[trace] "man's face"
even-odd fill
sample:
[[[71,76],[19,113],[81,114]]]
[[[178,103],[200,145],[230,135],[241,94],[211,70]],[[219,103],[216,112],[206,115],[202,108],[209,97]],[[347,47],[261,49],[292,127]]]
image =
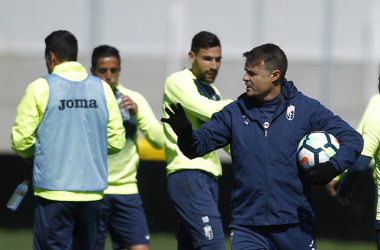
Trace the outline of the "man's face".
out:
[[[98,59],[97,64],[95,69],[91,67],[91,70],[92,74],[99,77],[110,85],[113,90],[118,82],[118,79],[120,74],[121,68],[119,65],[119,61],[117,57],[112,56],[110,57],[102,57]]]
[[[221,49],[218,45],[217,47],[205,48],[201,48],[196,54],[192,51],[189,52],[189,60],[192,64],[192,72],[201,82],[212,83],[214,82],[218,72],[221,62]]]
[[[245,81],[246,88],[246,92],[249,97],[253,97],[260,101],[266,101],[272,99],[278,95],[281,88],[281,84],[274,84],[273,80],[279,79],[273,76],[274,71],[270,73],[262,69],[263,62],[258,65],[254,66],[246,64],[244,68],[246,72],[243,77],[243,81]]]

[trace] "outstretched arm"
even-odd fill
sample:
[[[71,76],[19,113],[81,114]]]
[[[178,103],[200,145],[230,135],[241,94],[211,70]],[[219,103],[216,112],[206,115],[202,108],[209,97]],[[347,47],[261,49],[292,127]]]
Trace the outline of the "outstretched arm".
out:
[[[188,143],[185,144],[191,145],[192,138],[193,132],[191,123],[188,119],[184,110],[181,104],[177,102],[177,105],[173,104],[170,104],[171,111],[167,106],[165,109],[166,112],[169,116],[169,118],[161,118],[161,121],[169,124],[172,128],[178,138],[178,145],[180,148],[183,154],[190,159],[194,159],[195,158],[201,156],[194,153],[184,152],[181,147],[179,142],[180,140],[184,140]]]
[[[173,104],[170,104],[171,111],[167,106],[164,110],[169,114],[169,118],[162,118],[161,121],[169,124],[178,137],[178,146],[183,154],[190,159],[202,156],[215,150],[227,146],[230,142],[228,138],[230,138],[228,126],[224,122],[224,117],[223,110],[214,114],[211,120],[203,124],[199,130],[193,130],[190,122],[186,116],[185,112],[181,104],[177,102],[177,105]]]
[[[171,126],[173,130],[176,134],[178,138],[187,138],[191,137],[192,133],[192,126],[186,115],[184,110],[181,104],[177,102],[177,106],[174,104],[170,104],[171,111],[167,106],[165,109],[166,112],[169,116],[169,118],[161,118],[161,121],[167,123]]]

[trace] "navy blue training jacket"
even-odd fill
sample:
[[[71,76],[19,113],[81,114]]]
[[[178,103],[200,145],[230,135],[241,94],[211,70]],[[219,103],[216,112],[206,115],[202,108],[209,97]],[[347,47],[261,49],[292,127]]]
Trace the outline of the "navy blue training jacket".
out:
[[[204,155],[212,151],[230,144],[233,167],[235,176],[231,198],[231,225],[277,225],[304,222],[314,223],[314,204],[310,184],[304,179],[304,173],[297,164],[296,150],[301,139],[307,134],[313,131],[326,131],[336,137],[340,143],[340,147],[337,153],[330,160],[340,173],[354,163],[362,151],[363,143],[361,135],[339,117],[335,115],[317,101],[306,96],[297,90],[293,83],[285,79],[282,88],[284,98],[268,126],[264,126],[260,113],[254,101],[244,93],[235,101],[213,115],[211,120],[202,125],[200,129],[193,131],[193,136],[188,139],[181,139],[177,142],[181,150],[187,157],[192,158]]]

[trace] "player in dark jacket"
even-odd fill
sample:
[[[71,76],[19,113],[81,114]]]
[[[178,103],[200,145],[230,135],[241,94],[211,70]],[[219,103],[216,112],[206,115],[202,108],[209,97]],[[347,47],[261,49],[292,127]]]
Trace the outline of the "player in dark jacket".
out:
[[[297,90],[293,83],[284,78],[287,68],[286,54],[275,44],[265,44],[243,54],[246,58],[244,79],[246,86],[246,93],[217,113],[198,130],[193,131],[180,104],[170,104],[172,111],[166,108],[170,118],[161,120],[170,124],[178,136],[178,144],[182,152],[189,158],[194,158],[230,144],[235,177],[231,199],[231,221],[232,249],[316,249],[314,227],[314,205],[310,185],[323,186],[350,166],[359,156],[363,146],[363,139],[352,127],[317,101],[306,96]],[[328,162],[318,164],[305,171],[298,166],[296,153],[298,145],[303,136],[313,131],[326,131],[336,137],[340,142],[340,149]]]

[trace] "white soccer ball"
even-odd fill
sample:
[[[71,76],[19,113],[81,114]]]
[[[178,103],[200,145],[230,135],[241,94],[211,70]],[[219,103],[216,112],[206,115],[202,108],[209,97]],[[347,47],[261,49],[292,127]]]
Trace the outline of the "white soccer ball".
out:
[[[298,162],[301,167],[305,169],[309,168],[319,163],[323,163],[329,160],[332,156],[336,154],[339,147],[339,141],[332,135],[326,132],[322,131],[316,131],[310,133],[303,137],[298,146],[297,150]]]

